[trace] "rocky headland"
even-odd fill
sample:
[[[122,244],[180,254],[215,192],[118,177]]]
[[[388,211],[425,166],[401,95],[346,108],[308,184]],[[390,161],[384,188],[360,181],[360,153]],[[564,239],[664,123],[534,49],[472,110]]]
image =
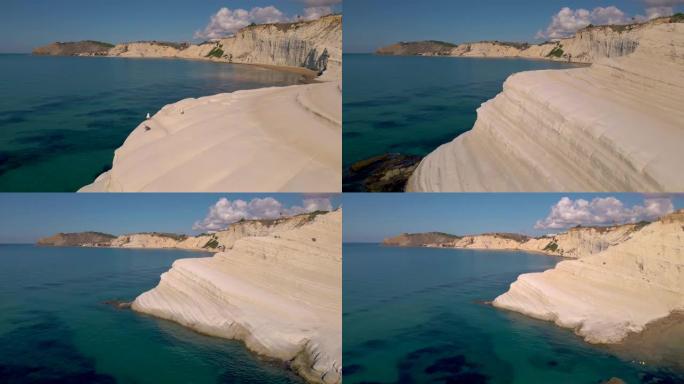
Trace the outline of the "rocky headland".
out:
[[[320,211],[275,219],[244,220],[231,224],[224,230],[193,236],[182,234],[151,232],[127,234],[117,236],[99,232],[59,233],[52,236],[39,239],[36,245],[43,246],[68,247],[94,247],[127,248],[172,249],[180,249],[213,252],[219,252],[232,248],[236,241],[244,237],[265,236],[277,231],[293,229],[311,222],[317,216],[326,212]]]
[[[484,41],[455,44],[447,42],[436,41],[401,42],[377,49],[376,54],[385,55],[447,56],[452,57],[505,58],[523,58],[583,63],[592,63],[600,59],[625,56],[634,52],[639,45],[641,29],[658,25],[684,21],[684,14],[678,14],[671,17],[663,17],[652,20],[646,23],[639,23],[627,25],[603,25],[597,26],[591,25],[580,30],[572,37],[549,41],[539,44],[532,44],[525,42]]]
[[[438,232],[407,234],[403,234],[383,240],[383,245],[390,246],[429,247],[492,250],[515,250],[544,253],[549,255],[570,258],[578,258],[598,253],[629,238],[650,223],[646,222],[635,223],[612,226],[598,227],[575,227],[561,233],[535,237],[512,233],[488,233],[472,235],[455,235]]]
[[[511,286],[510,290],[493,300],[494,306],[519,312],[532,317],[555,322],[559,326],[572,329],[590,343],[617,343],[634,333],[639,333],[652,323],[684,310],[684,210],[666,216],[635,231],[623,240],[611,245],[604,250],[593,254],[583,255],[577,259],[560,262],[555,268],[541,273],[522,274]]]
[[[229,37],[199,44],[156,42],[133,42],[114,45],[105,52],[82,48],[82,43],[59,43],[36,49],[35,53],[61,55],[139,58],[170,58],[208,60],[223,63],[252,64],[305,72],[317,77],[315,83],[240,91],[184,100],[167,105],[133,130],[121,147],[115,151],[112,168],[79,191],[86,192],[178,192],[242,191],[257,192],[335,192],[341,190],[342,52],[342,15],[329,15],[313,21],[248,26]]]
[[[542,253],[572,259],[560,262],[554,268],[541,273],[523,274],[510,286],[510,290],[495,299],[492,304],[499,308],[515,311],[536,318],[554,322],[559,326],[572,329],[590,343],[618,343],[671,316],[681,319],[680,312],[684,311],[684,209],[650,222],[643,222],[605,227],[576,227],[561,233],[539,237],[501,233],[461,236],[455,236],[453,241],[442,241],[444,237],[426,233],[419,237],[405,234],[384,241],[385,245],[395,245],[469,249],[514,250]],[[412,236],[418,241],[409,241]]]
[[[341,239],[342,211],[316,215],[311,220],[296,226],[275,230],[268,235],[243,237],[235,242],[229,251],[217,253],[213,257],[176,260],[169,271],[163,274],[158,286],[136,298],[132,305],[133,310],[173,321],[208,335],[244,341],[247,347],[258,354],[288,362],[293,370],[312,383],[340,383],[342,379],[341,266],[342,260]]]
[[[110,234],[99,232],[81,232],[77,233],[59,233],[49,237],[42,238],[37,241],[37,245],[44,246],[69,247],[78,246],[82,246],[86,244],[94,246],[98,246],[102,245],[107,246],[117,237]]]
[[[62,56],[106,56],[114,46],[113,44],[98,41],[86,40],[87,41],[71,42],[57,42],[41,47],[35,48],[32,53],[35,55]]]
[[[329,15],[316,20],[287,23],[251,25],[240,30],[231,36],[198,44],[157,41],[140,41],[115,44],[93,41],[67,42],[58,42],[34,49],[32,54],[41,55],[97,56],[140,58],[176,58],[217,61],[231,63],[256,64],[306,68],[321,73],[329,69],[339,73],[341,69],[341,51],[342,15]]]
[[[384,239],[382,244],[386,246],[407,247],[421,247],[425,246],[440,247],[449,246],[453,244],[462,237],[440,232],[429,232],[427,233],[404,233],[394,237]]]
[[[651,192],[684,190],[684,179],[680,178],[679,165],[684,163],[684,154],[677,145],[684,140],[684,113],[680,107],[684,90],[684,16],[677,15],[640,24],[613,26],[593,26],[580,30],[573,38],[521,48],[515,45],[493,42],[461,45],[453,49],[449,56],[494,57],[521,57],[591,63],[590,67],[572,69],[523,72],[508,77],[501,93],[478,109],[478,118],[472,130],[443,145],[424,158],[408,180],[405,190],[418,192],[535,191],[628,191]]]

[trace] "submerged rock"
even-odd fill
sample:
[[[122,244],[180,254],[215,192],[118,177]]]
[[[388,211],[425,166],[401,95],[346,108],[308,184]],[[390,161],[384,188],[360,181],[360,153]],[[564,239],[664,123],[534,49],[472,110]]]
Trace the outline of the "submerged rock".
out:
[[[128,301],[116,300],[108,300],[103,303],[110,306],[111,306],[117,309],[129,309],[131,306],[132,302]]]
[[[421,157],[394,153],[389,153],[363,160],[353,164],[349,169],[345,176],[344,185],[344,191],[351,192],[403,192],[409,178],[420,162]]]

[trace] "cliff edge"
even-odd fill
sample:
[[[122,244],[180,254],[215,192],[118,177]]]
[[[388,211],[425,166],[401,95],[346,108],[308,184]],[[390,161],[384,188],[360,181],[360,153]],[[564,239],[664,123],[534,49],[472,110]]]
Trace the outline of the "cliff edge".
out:
[[[288,362],[292,368],[308,381],[314,383],[340,383],[342,379],[341,268],[342,259],[341,240],[342,211],[318,215],[311,221],[295,228],[273,232],[269,236],[244,238],[236,242],[230,251],[219,253],[210,258],[183,259],[175,261],[171,269],[162,275],[159,285],[135,299],[131,309],[176,322],[208,335],[244,341],[247,347],[259,354]]]
[[[481,106],[477,111],[478,117],[472,130],[441,146],[423,159],[407,183],[407,191],[435,192],[516,191],[537,192],[610,191],[667,192],[684,191],[684,182],[679,168],[684,162],[684,153],[679,146],[684,140],[684,110],[680,107],[684,96],[684,20],[680,22],[656,22],[643,25],[627,32],[636,43],[634,51],[623,56],[603,58],[586,68],[524,72],[513,75],[506,80],[503,92]]]
[[[177,58],[210,60],[230,63],[259,64],[279,66],[302,67],[320,73],[329,69],[334,72],[341,72],[342,52],[341,40],[342,32],[342,15],[327,15],[316,20],[287,23],[252,25],[241,29],[232,36],[198,44],[151,41],[128,42],[115,45],[96,41],[66,42],[58,42],[34,49],[33,53],[39,55],[97,56],[140,58]]]
[[[341,191],[342,147],[342,85],[341,80],[342,42],[342,15],[329,15],[313,21],[249,26],[230,37],[197,45],[156,42],[142,42],[119,44],[108,51],[107,56],[130,57],[166,57],[210,60],[219,62],[257,64],[306,68],[323,74],[312,84],[255,89],[182,100],[165,106],[150,118],[140,123],[115,152],[111,170],[101,174],[92,183],[80,188],[81,192],[333,192]]]
[[[540,273],[523,274],[511,285],[510,290],[493,300],[494,306],[519,312],[532,317],[555,322],[559,326],[572,329],[590,343],[618,343],[630,334],[640,332],[650,323],[668,316],[674,312],[684,310],[684,211],[678,211],[645,226],[624,241],[596,254],[561,262],[553,269]]]

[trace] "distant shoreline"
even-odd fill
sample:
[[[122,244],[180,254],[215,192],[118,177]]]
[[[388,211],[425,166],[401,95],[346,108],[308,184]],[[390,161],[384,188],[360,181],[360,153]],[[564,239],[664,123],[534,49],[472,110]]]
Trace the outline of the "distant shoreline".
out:
[[[22,54],[4,54],[7,55],[25,55],[35,57],[57,57],[80,58],[116,59],[149,60],[155,60],[174,61],[172,60],[199,62],[206,62],[220,64],[227,64],[231,65],[255,67],[277,71],[281,72],[298,74],[302,76],[302,80],[304,84],[315,83],[319,74],[316,72],[307,68],[301,67],[284,66],[264,64],[248,63],[233,63],[217,60],[197,58],[173,57],[135,57],[113,56],[83,55],[85,56],[71,55],[38,55],[31,53]]]
[[[552,60],[540,58],[517,56],[503,56],[499,57],[483,56],[459,56],[437,55],[422,55],[396,54],[392,55],[372,53],[343,53],[343,55],[371,56],[380,57],[401,57],[405,58],[409,57],[414,58],[428,58],[457,59],[465,59],[470,60],[474,59],[491,60],[499,60],[503,61],[520,60],[538,62],[554,62],[566,65],[574,65],[578,67],[591,67],[591,63],[568,61]]]

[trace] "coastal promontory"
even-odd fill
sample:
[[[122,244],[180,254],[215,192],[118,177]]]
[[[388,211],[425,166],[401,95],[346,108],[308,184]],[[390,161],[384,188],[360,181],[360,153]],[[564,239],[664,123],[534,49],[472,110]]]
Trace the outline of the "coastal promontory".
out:
[[[410,192],[489,192],[612,191],[667,192],[684,190],[684,183],[679,169],[684,160],[679,144],[684,141],[684,113],[680,107],[684,92],[684,17],[676,15],[638,24],[615,26],[591,26],[577,32],[574,37],[540,45],[531,45],[523,50],[510,44],[491,42],[457,46],[449,55],[473,57],[519,57],[591,63],[591,66],[571,69],[523,72],[512,75],[503,85],[503,92],[483,104],[477,111],[477,119],[473,128],[433,151],[421,161],[407,182],[406,190]]]
[[[276,231],[291,229],[310,223],[316,216],[326,213],[322,211],[314,212],[273,219],[263,219],[243,220],[229,225],[224,229],[210,233],[206,233],[193,236],[182,234],[154,232],[143,232],[119,235],[119,236],[98,232],[59,233],[55,235],[38,239],[37,245],[44,246],[67,247],[93,247],[126,248],[175,249],[197,250],[211,252],[218,252],[232,248],[235,242],[244,237],[261,236],[266,236]]]
[[[611,245],[600,252],[560,263],[553,269],[540,273],[523,274],[511,285],[510,290],[495,299],[493,305],[500,308],[516,311],[532,317],[555,322],[559,326],[571,329],[590,343],[618,343],[631,334],[643,331],[649,324],[684,310],[684,211],[678,211],[639,228],[622,241]]]
[[[507,292],[500,295],[492,302],[495,307],[515,311],[536,318],[555,322],[559,326],[571,329],[590,343],[619,343],[629,336],[643,331],[651,324],[684,311],[684,210],[679,210],[651,222],[646,221],[609,226],[575,227],[559,233],[536,237],[503,233],[489,233],[476,235],[454,236],[452,242],[445,242],[428,234],[410,236],[422,240],[417,242],[401,241],[411,237],[404,235],[386,240],[384,244],[393,245],[466,249],[534,252],[567,258],[545,272],[520,275]],[[431,243],[422,241],[433,238]]]
[[[169,271],[163,274],[158,286],[136,298],[132,305],[133,310],[173,321],[208,335],[243,341],[248,348],[261,355],[284,361],[309,382],[332,384],[340,383],[342,379],[342,292],[341,287],[342,261],[341,238],[342,212],[338,211],[316,215],[309,220],[287,229],[277,230],[266,236],[245,237],[235,242],[231,249],[208,258],[177,259]]]
[[[230,36],[197,44],[154,41],[128,42],[114,45],[100,44],[93,50],[94,43],[58,43],[36,49],[36,54],[82,56],[101,56],[136,59],[161,58],[202,60],[225,64],[253,65],[256,71],[284,70],[301,74],[302,84],[284,87],[270,87],[184,99],[162,107],[157,113],[152,112],[134,128],[114,154],[111,167],[79,190],[85,192],[333,192],[341,191],[342,131],[342,15],[326,15],[314,20],[246,26]]]

